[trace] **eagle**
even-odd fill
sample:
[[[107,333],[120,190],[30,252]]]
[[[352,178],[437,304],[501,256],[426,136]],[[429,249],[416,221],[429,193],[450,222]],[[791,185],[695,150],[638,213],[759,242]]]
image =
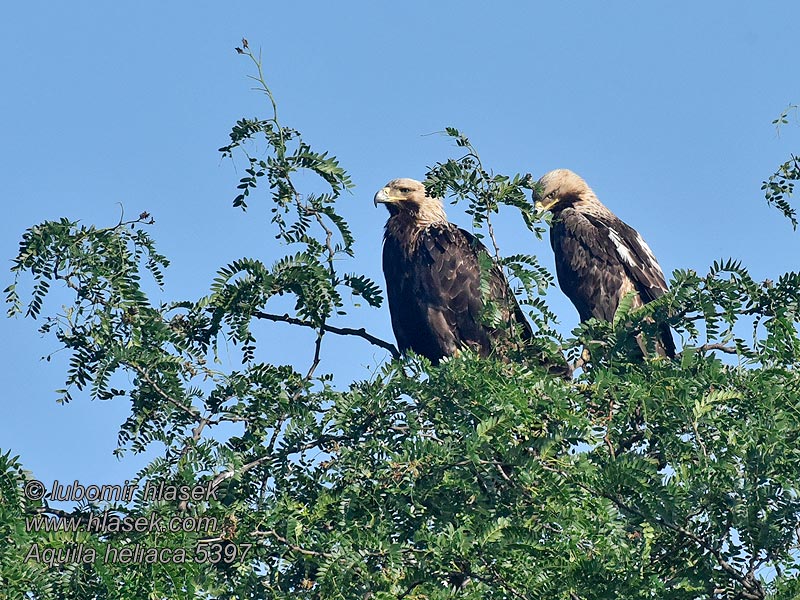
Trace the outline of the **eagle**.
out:
[[[500,267],[494,262],[483,283],[479,258],[482,253],[489,254],[485,246],[473,235],[449,222],[440,199],[430,197],[421,182],[407,178],[393,179],[374,196],[374,205],[384,204],[390,214],[385,227],[382,261],[393,330],[401,353],[412,350],[435,364],[465,348],[472,349],[482,356],[490,355],[499,340],[511,341],[515,336],[525,343],[533,338],[533,332],[517,302]],[[500,311],[495,322],[489,323],[485,313],[484,296]]]
[[[568,169],[558,169],[545,174],[538,182],[535,197],[537,209],[551,211],[553,216],[550,234],[551,245],[554,252],[557,277],[562,290],[575,306],[582,322],[592,317],[611,322],[623,297],[634,291],[633,307],[640,307],[663,295],[668,290],[664,275],[654,255],[639,233],[621,220],[604,205],[581,177]],[[656,350],[661,355],[675,357],[675,345],[668,324],[660,324]]]

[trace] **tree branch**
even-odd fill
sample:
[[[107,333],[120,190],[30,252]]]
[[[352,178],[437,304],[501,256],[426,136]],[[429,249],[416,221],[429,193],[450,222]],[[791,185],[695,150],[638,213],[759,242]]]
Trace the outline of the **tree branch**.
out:
[[[599,492],[602,496],[612,501],[621,509],[646,521],[654,520],[663,527],[678,533],[691,540],[714,557],[718,565],[744,588],[743,594],[745,598],[761,599],[765,597],[762,587],[758,581],[743,575],[724,559],[722,552],[706,540],[689,530],[660,516],[649,517],[634,507],[627,504],[614,494]],[[597,491],[578,483],[579,486],[591,492],[597,493]]]
[[[238,470],[234,469],[230,469],[218,474],[212,481],[210,487],[212,489],[217,489],[222,482],[234,476]],[[266,454],[242,466],[238,471],[240,474],[244,473],[274,457],[270,454]]]
[[[701,351],[718,350],[730,354],[737,354],[738,350],[734,347],[727,346],[723,344],[719,343],[709,343],[702,346],[697,349]]]
[[[182,410],[196,422],[202,421],[200,414],[196,409],[177,400],[164,391],[149,375],[145,369],[135,363],[129,362],[124,362],[123,364],[135,370],[153,389],[157,394],[177,408]]]
[[[315,343],[315,350],[312,363],[305,377],[305,381],[309,382],[320,362],[321,358],[321,345],[326,326],[323,321],[320,331],[318,331]]]
[[[521,600],[529,600],[529,596],[527,596],[515,588],[505,580],[495,566],[489,564],[487,560],[481,558],[481,561],[493,577],[489,578],[484,577],[479,574],[470,574],[476,579],[490,585],[495,583],[499,584],[501,588],[508,592],[515,597]]]
[[[364,328],[357,329],[344,327],[340,327],[324,324],[320,327],[310,322],[286,314],[282,315],[271,314],[256,310],[253,314],[256,318],[268,320],[275,322],[284,322],[314,329],[321,329],[326,332],[344,336],[354,336],[362,338],[374,345],[389,351],[393,358],[400,358],[400,353],[394,345],[368,333]]]
[[[253,531],[254,535],[270,537],[279,542],[287,546],[290,550],[304,555],[328,558],[332,558],[333,554],[325,552],[317,551],[306,549],[291,543],[290,541],[273,530],[268,530],[266,531]]]
[[[408,596],[417,587],[427,581],[424,579],[420,579],[412,582],[409,586],[404,592],[397,596],[398,600],[401,600]]]

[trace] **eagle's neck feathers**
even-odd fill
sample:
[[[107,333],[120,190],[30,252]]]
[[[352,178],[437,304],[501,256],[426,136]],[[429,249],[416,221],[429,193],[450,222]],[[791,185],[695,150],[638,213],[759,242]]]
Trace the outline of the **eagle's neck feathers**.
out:
[[[638,232],[628,226],[603,204],[599,200],[588,186],[570,205],[580,213],[593,217],[602,222],[604,226],[602,231],[612,242],[622,262],[631,268],[641,268],[643,259],[647,267],[664,279],[663,272],[652,251]]]
[[[602,204],[595,194],[590,188],[587,187],[574,195],[574,199],[569,205],[573,207],[580,212],[598,217],[606,221],[612,221],[618,218],[603,204]]]
[[[449,225],[448,219],[440,202],[428,202],[422,205],[418,205],[415,210],[402,210],[390,217],[386,224],[385,237],[393,237],[408,256],[416,250],[421,233],[431,226],[438,225]]]

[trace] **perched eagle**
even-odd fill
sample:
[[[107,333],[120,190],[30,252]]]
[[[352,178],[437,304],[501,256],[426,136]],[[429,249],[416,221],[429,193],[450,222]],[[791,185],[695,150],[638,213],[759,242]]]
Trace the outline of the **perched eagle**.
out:
[[[486,277],[487,296],[498,308],[505,324],[494,327],[485,322],[479,254],[488,251],[474,236],[448,221],[441,200],[427,196],[423,183],[412,179],[402,178],[391,181],[374,196],[374,205],[385,204],[390,214],[385,230],[383,250],[383,267],[393,330],[401,351],[412,350],[437,364],[442,358],[452,356],[461,348],[470,348],[485,356],[490,353],[499,338],[508,339],[515,335],[525,341],[532,339],[532,330],[516,300],[501,269],[495,264]]]
[[[622,221],[603,205],[581,177],[568,169],[557,169],[546,174],[538,181],[537,208],[551,211],[553,215],[550,238],[555,257],[556,270],[560,287],[578,310],[581,322],[593,317],[608,321],[612,320],[622,298],[630,292],[636,291],[633,307],[639,307],[663,295],[668,290],[664,275],[652,252],[638,232]],[[660,339],[655,346],[659,354],[675,357],[675,345],[668,325],[664,324],[660,326]]]

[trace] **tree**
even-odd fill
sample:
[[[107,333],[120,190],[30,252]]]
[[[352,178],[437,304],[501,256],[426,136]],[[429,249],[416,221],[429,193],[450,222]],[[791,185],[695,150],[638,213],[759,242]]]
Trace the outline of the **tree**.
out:
[[[553,279],[531,255],[500,258],[516,282],[536,328],[541,352],[579,357],[585,345],[592,355],[572,382],[550,375],[534,362],[483,359],[466,352],[435,367],[418,356],[399,357],[393,346],[360,328],[333,326],[330,318],[348,313],[345,290],[377,308],[382,302],[380,287],[362,274],[339,272],[337,257],[353,254],[353,235],[335,207],[340,194],[353,184],[335,157],[312,150],[297,130],[282,126],[259,60],[244,41],[239,53],[254,61],[257,80],[272,109],[270,118],[238,120],[222,155],[242,154],[248,165],[233,204],[243,209],[256,198],[271,202],[272,228],[289,252],[271,265],[250,257],[220,268],[205,297],[155,305],[147,287],[166,285],[163,269],[169,264],[148,233],[150,214],[103,229],[64,219],[37,224],[25,233],[12,269],[17,280],[6,289],[9,314],[44,318],[40,331],[54,336],[71,357],[61,400],[86,390],[95,399],[130,398],[131,413],[119,432],[119,450],[141,451],[159,441],[165,452],[139,473],[130,498],[114,494],[65,514],[30,492],[31,478],[8,452],[0,458],[0,527],[7,544],[0,548],[0,584],[12,597],[49,598],[570,598],[786,598],[797,595],[800,472],[798,404],[800,273],[787,273],[774,282],[755,282],[739,262],[717,261],[706,275],[676,270],[668,294],[635,311],[624,301],[612,323],[588,321],[563,340],[552,327],[554,316],[540,294]],[[502,256],[490,222],[498,210],[516,210],[536,240],[543,228],[530,203],[531,176],[492,174],[466,136],[447,128],[462,155],[433,166],[426,181],[433,192],[466,201],[476,229],[487,233],[498,258]],[[331,335],[357,336],[395,356],[374,378],[336,387],[333,373],[324,373],[324,340]],[[315,331],[307,369],[263,362],[252,324],[278,321]],[[659,320],[667,320],[686,342],[677,360],[638,358],[636,335],[655,336]],[[44,310],[53,282],[70,291],[74,301],[60,313]],[[225,339],[240,349],[242,368],[224,370],[215,355]],[[323,194],[303,194],[294,181],[301,170],[317,175],[328,187]],[[295,299],[293,315],[270,313],[269,306],[281,294]],[[23,300],[15,286],[23,277],[32,280],[32,292]],[[266,142],[266,155],[250,155],[253,140]],[[129,386],[113,387],[118,372],[130,374]],[[226,435],[223,424],[243,425],[242,435]]]

